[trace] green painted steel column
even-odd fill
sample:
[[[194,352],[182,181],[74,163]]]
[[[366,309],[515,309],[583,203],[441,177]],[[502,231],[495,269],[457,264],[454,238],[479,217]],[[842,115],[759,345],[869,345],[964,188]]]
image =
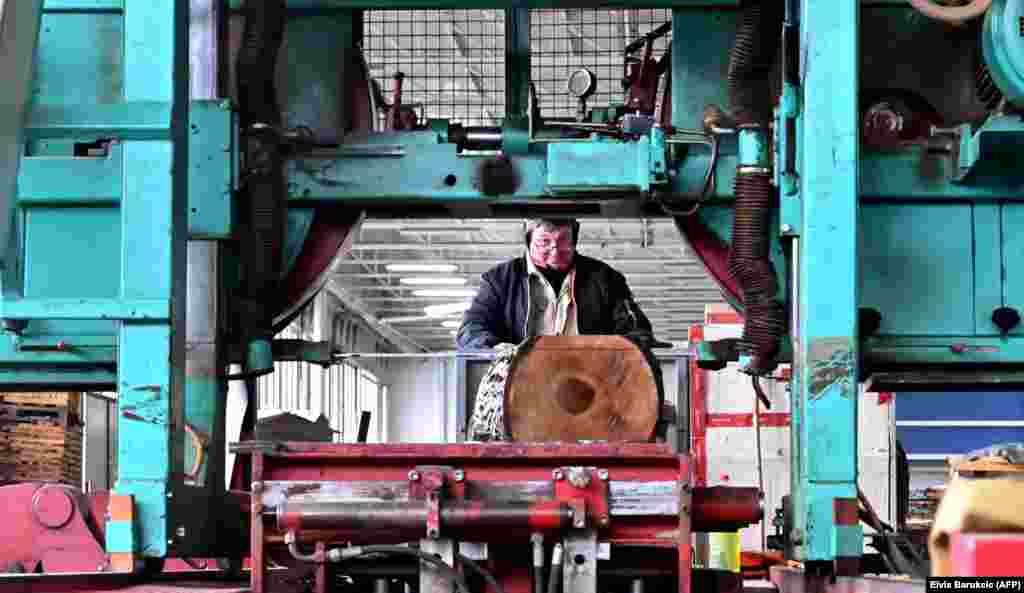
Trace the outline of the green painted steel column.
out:
[[[182,451],[185,287],[187,220],[187,146],[185,139],[188,112],[188,3],[171,0],[151,0],[127,2],[124,15],[124,98],[125,102],[157,101],[173,104],[170,139],[124,142],[123,191],[121,206],[121,252],[120,295],[122,300],[149,299],[170,301],[170,320],[123,320],[119,332],[118,365],[118,480],[114,492],[135,496],[135,546],[141,557],[166,557],[176,538],[188,534],[178,529],[175,506],[184,462]]]
[[[0,69],[6,80],[0,111],[0,246],[4,246],[0,254],[0,263],[7,264],[17,259],[17,251],[8,252],[6,248],[12,225],[19,166],[24,149],[23,133],[28,107],[32,93],[36,49],[42,12],[41,0],[0,1],[0,46],[3,50],[0,54]]]
[[[857,517],[857,326],[858,127],[857,123],[859,3],[855,0],[840,0],[823,5],[812,0],[802,0],[800,10],[802,120],[798,137],[801,152],[800,187],[803,214],[798,265],[798,327],[793,336],[795,352],[793,394],[793,453],[792,488],[797,555],[812,569],[832,570],[834,560],[859,557],[862,553],[862,534]]]
[[[857,240],[858,184],[857,68],[859,11],[857,0],[839,0],[825,4],[811,0],[801,0],[801,33],[803,121],[798,138],[803,158],[799,188],[803,203],[803,226],[801,230],[799,268],[799,325],[794,336],[795,350],[793,473],[794,516],[798,556],[812,569],[833,569],[833,560],[860,557],[863,544],[857,513]]]
[[[506,118],[521,118],[527,116],[529,87],[531,77],[530,30],[531,23],[530,10],[523,5],[505,9],[505,41],[506,45],[505,66],[505,87],[506,91],[505,106]]]

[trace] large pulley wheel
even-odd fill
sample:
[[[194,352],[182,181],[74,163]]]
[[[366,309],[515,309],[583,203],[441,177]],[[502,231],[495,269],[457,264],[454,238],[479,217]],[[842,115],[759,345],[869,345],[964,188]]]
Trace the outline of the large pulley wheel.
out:
[[[275,101],[282,115],[282,125],[288,129],[301,128],[319,142],[344,142],[346,136],[369,133],[379,129],[378,112],[368,67],[359,49],[345,46],[346,42],[327,29],[319,30],[321,20],[290,14],[276,65],[274,80]],[[313,213],[303,238],[291,237],[285,244],[299,250],[281,281],[273,312],[273,330],[279,331],[289,324],[323,287],[335,262],[345,255],[362,219],[362,211],[357,209],[318,207]],[[242,40],[245,19],[235,14],[230,21],[230,63],[235,64]],[[302,39],[312,39],[326,45],[311,54]],[[291,31],[299,33],[293,39]],[[297,69],[293,64],[304,64]]]
[[[616,336],[553,336],[538,338],[516,354],[505,388],[505,426],[514,442],[576,442],[580,441],[645,442],[653,437],[659,414],[659,396],[655,375],[643,352],[629,340]]]

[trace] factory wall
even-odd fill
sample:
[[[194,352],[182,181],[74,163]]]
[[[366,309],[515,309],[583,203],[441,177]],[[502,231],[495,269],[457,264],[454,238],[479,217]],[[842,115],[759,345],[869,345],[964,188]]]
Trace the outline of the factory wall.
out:
[[[275,372],[257,380],[260,418],[283,412],[292,412],[312,420],[322,415],[328,419],[338,442],[355,442],[360,415],[364,410],[372,413],[368,442],[386,441],[388,425],[387,415],[391,376],[391,359],[366,357],[341,361],[326,368],[306,362],[279,362],[275,364]],[[284,339],[301,339],[313,341],[330,341],[335,352],[375,353],[392,352],[392,346],[380,338],[363,322],[356,317],[345,314],[340,302],[330,292],[322,291],[306,309],[276,337]]]

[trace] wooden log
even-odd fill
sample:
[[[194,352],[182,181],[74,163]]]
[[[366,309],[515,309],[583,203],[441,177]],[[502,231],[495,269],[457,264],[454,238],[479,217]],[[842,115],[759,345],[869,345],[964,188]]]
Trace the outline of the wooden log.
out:
[[[652,439],[658,417],[659,398],[654,373],[640,349],[627,339],[617,336],[552,336],[537,338],[531,345],[522,347],[513,363],[505,388],[505,417],[507,430],[515,442],[572,442],[592,440],[613,442],[648,441]]]

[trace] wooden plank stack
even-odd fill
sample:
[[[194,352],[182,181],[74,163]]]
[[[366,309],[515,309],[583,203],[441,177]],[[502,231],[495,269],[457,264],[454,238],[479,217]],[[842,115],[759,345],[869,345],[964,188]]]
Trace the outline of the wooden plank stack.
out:
[[[82,472],[82,430],[78,417],[81,400],[80,394],[73,392],[48,392],[44,393],[0,393],[0,480],[61,482],[73,485],[80,485]]]

